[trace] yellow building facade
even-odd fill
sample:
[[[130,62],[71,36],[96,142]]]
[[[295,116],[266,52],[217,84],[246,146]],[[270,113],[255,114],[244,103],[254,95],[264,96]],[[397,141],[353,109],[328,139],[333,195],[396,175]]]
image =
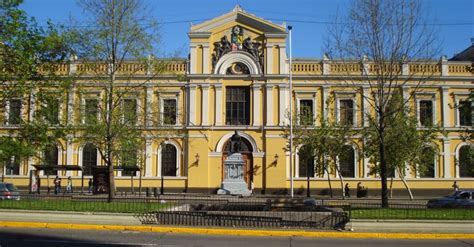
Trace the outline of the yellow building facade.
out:
[[[229,140],[236,130],[241,135],[245,162],[245,179],[249,187],[257,193],[274,194],[289,194],[292,173],[296,195],[306,190],[307,169],[300,162],[297,151],[290,168],[290,154],[285,150],[288,140],[283,135],[289,124],[288,113],[291,99],[295,113],[304,105],[313,111],[313,117],[326,116],[350,123],[355,129],[368,126],[367,116],[371,111],[362,94],[369,94],[369,85],[361,80],[358,85],[348,85],[346,81],[348,73],[354,76],[361,75],[366,69],[370,71],[370,63],[355,63],[351,66],[327,59],[302,60],[296,59],[292,61],[293,91],[289,90],[289,64],[287,40],[288,36],[287,27],[261,19],[237,7],[230,12],[216,18],[191,27],[188,34],[190,41],[189,59],[172,61],[167,66],[167,72],[149,79],[151,75],[147,69],[136,69],[140,64],[129,63],[127,69],[136,71],[134,81],[144,84],[129,97],[135,106],[139,120],[148,129],[144,134],[146,142],[143,152],[141,187],[160,187],[162,176],[166,192],[195,192],[216,193],[223,179],[223,161],[227,154]],[[474,89],[474,70],[471,62],[452,62],[443,58],[429,65],[403,64],[402,73],[409,74],[428,72],[434,74],[431,81],[422,85],[415,93],[411,105],[416,111],[421,125],[426,121],[441,123],[447,134],[428,145],[434,149],[432,170],[422,174],[412,171],[408,171],[407,180],[417,196],[428,191],[449,191],[455,180],[461,188],[474,188],[474,177],[464,169],[474,164],[459,164],[459,155],[471,144],[461,138],[466,129],[472,130],[472,120],[468,120],[455,106],[468,100],[469,92]],[[63,74],[82,73],[76,84],[78,88],[61,97],[60,119],[71,124],[83,121],[84,107],[103,95],[88,79],[87,65],[73,63],[60,67]],[[370,173],[372,165],[362,154],[363,142],[356,138],[347,146],[352,158],[344,162],[344,179],[354,189],[359,181],[374,195],[379,194],[380,178]],[[104,164],[86,143],[78,143],[72,137],[57,144],[57,165],[74,165],[83,166],[87,163]],[[28,186],[29,170],[34,170],[35,159],[23,162],[14,172],[5,166],[4,176],[19,185]],[[310,180],[312,190],[319,194],[327,193],[329,176],[336,191],[340,189],[340,183],[335,174],[317,176],[312,169]],[[130,177],[117,171],[116,184],[119,190],[130,189]],[[60,177],[72,176],[75,186],[80,186],[80,171],[59,171]],[[166,131],[161,134],[153,121],[148,121],[144,114],[160,120]],[[395,176],[393,187],[398,192],[405,188],[399,177]],[[410,95],[415,89],[408,85],[402,89],[404,96]],[[4,111],[6,122],[13,106]],[[134,186],[138,187],[139,180],[134,178]],[[41,177],[46,178],[42,171]],[[9,127],[7,122],[4,129]]]

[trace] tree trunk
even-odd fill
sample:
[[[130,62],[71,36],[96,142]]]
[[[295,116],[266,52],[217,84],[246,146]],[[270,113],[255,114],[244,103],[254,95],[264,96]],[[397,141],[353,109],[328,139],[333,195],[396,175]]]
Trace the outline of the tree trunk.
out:
[[[393,176],[391,176],[390,183],[390,197],[389,195],[390,199],[392,199],[393,195],[393,178],[394,180]]]
[[[380,126],[379,131],[379,152],[381,171],[381,204],[382,208],[388,208],[388,197],[387,178],[387,164],[385,154],[384,132],[384,131],[382,126]]]
[[[346,197],[345,192],[344,181],[343,177],[340,172],[338,168],[336,168],[336,172],[338,173],[341,186],[342,196],[342,197],[345,201]]]
[[[114,175],[114,171],[113,162],[111,157],[109,157],[108,162],[109,183],[109,185],[108,192],[109,190],[108,197],[108,202],[112,202],[115,197],[115,186]]]
[[[327,175],[328,187],[329,185],[330,198],[333,198],[333,193],[331,183],[330,175],[329,170],[328,170],[326,165],[324,161],[324,170],[326,171]]]
[[[405,178],[405,174],[403,172],[403,174],[400,172],[398,173],[402,175],[401,178],[403,183],[409,194],[410,198],[410,200],[414,200],[414,198],[411,190]]]

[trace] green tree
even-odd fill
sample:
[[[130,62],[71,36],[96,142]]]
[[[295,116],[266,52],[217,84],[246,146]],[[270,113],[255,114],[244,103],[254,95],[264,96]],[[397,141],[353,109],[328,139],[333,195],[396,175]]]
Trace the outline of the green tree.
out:
[[[413,195],[407,182],[406,177],[407,170],[412,170],[421,173],[425,172],[429,169],[426,165],[432,161],[435,154],[426,150],[428,144],[433,143],[440,130],[435,126],[419,129],[417,123],[417,119],[404,104],[403,98],[401,92],[395,92],[390,101],[388,107],[394,109],[402,109],[402,110],[385,118],[384,122],[385,130],[384,136],[385,148],[385,157],[387,164],[388,171],[388,176],[391,180],[392,185],[396,170],[405,186],[411,199],[413,199]],[[380,159],[379,146],[379,137],[376,126],[373,126],[374,122],[370,122],[371,124],[361,132],[365,139],[364,153],[372,164],[377,164]],[[381,170],[380,164],[375,166],[371,173],[376,174],[380,174]]]
[[[2,1],[0,9],[0,109],[6,109],[7,104],[12,111],[12,99],[19,103],[16,107],[18,115],[3,120],[10,125],[7,135],[0,136],[0,164],[4,164],[12,158],[24,160],[30,157],[35,156],[47,145],[55,142],[65,136],[66,130],[63,123],[58,121],[51,122],[51,117],[59,114],[58,107],[51,107],[53,100],[58,98],[58,92],[62,95],[66,95],[66,90],[71,79],[66,75],[59,75],[57,66],[66,62],[68,55],[68,47],[64,38],[50,22],[47,28],[42,28],[38,26],[34,19],[28,17],[25,12],[18,8],[22,1]]]
[[[404,69],[404,65],[410,61],[415,62],[421,66],[430,66],[440,48],[434,27],[428,23],[429,15],[419,0],[361,0],[352,1],[347,14],[336,20],[334,25],[328,29],[327,51],[330,58],[343,66],[353,66],[359,62],[361,74],[355,76],[350,69],[346,70],[346,82],[361,94],[366,105],[371,108],[377,117],[366,115],[377,135],[376,141],[378,149],[377,162],[380,167],[381,189],[381,203],[383,207],[388,207],[388,196],[387,177],[389,170],[386,152],[389,147],[386,142],[387,119],[391,119],[393,115],[397,115],[402,109],[388,107],[393,92],[404,86],[414,89],[406,99],[405,104],[411,100],[413,93],[433,76],[434,72],[425,70],[418,74],[414,71]],[[361,88],[363,84],[368,87],[371,94],[364,95]]]
[[[94,23],[89,26],[69,30],[70,37],[74,44],[73,48],[78,57],[78,62],[87,65],[93,76],[91,79],[102,92],[103,96],[98,102],[96,110],[83,109],[87,112],[96,114],[88,118],[79,127],[76,137],[80,140],[93,143],[97,147],[101,158],[108,167],[109,181],[109,202],[115,197],[114,166],[118,164],[127,165],[142,164],[142,156],[140,150],[144,149],[145,138],[143,134],[144,127],[150,122],[155,126],[160,126],[151,115],[141,114],[145,112],[146,104],[138,104],[142,99],[141,93],[146,83],[152,80],[156,74],[162,71],[162,64],[157,63],[150,54],[155,54],[157,49],[159,35],[156,23],[144,1],[134,0],[79,0],[79,4],[83,9],[89,23]],[[150,72],[142,82],[133,79],[137,72],[142,71],[145,66]],[[131,70],[125,70],[125,64],[131,61],[141,65]],[[79,82],[76,86],[80,93],[88,93],[86,89]]]

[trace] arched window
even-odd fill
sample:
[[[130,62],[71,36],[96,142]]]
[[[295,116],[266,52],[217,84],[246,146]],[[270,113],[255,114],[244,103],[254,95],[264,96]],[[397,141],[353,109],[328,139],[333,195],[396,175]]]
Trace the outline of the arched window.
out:
[[[92,175],[92,167],[97,165],[97,149],[94,144],[89,143],[84,146],[82,153],[82,163],[83,173],[85,176]]]
[[[474,145],[463,145],[459,150],[459,176],[462,177],[467,177],[471,178],[474,177]]]
[[[161,152],[161,162],[162,176],[177,176],[177,150],[175,146],[171,144],[165,144],[162,149]]]
[[[350,145],[345,145],[341,153],[338,157],[339,165],[340,172],[342,177],[355,177],[355,152],[354,148]]]
[[[422,156],[420,160],[420,164],[418,164],[419,177],[424,178],[435,178],[435,174],[436,152],[434,148],[429,146],[428,146],[422,149]]]
[[[43,153],[44,154],[43,158],[45,165],[58,165],[59,161],[59,151],[56,145],[52,144],[51,144],[47,146],[46,146]],[[44,175],[57,175],[57,171],[53,170],[45,170],[44,173]]]
[[[314,159],[312,154],[312,150],[307,146],[302,146],[298,151],[298,176],[301,177],[313,177],[315,176],[315,172]]]

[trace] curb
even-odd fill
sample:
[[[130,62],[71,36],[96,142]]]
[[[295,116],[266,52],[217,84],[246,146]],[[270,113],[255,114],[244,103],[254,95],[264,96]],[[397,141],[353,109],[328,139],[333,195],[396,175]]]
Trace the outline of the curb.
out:
[[[474,239],[474,233],[470,234],[448,234],[438,233],[434,234],[428,233],[396,233],[344,232],[305,231],[285,230],[263,230],[241,229],[233,229],[215,228],[211,229],[201,228],[172,227],[158,226],[144,226],[134,225],[130,226],[118,225],[105,225],[83,224],[46,223],[34,222],[7,222],[0,221],[0,227],[13,228],[38,228],[61,229],[88,230],[102,230],[125,231],[153,232],[170,233],[193,234],[225,235],[240,236],[263,236],[286,237],[328,238],[352,238],[383,239],[467,239]]]

